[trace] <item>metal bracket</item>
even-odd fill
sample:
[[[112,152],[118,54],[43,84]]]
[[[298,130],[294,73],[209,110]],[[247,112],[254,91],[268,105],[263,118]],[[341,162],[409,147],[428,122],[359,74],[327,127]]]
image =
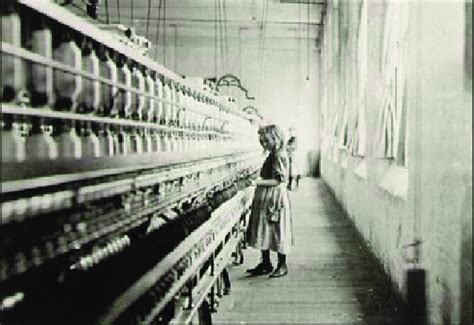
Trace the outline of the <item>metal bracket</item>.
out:
[[[240,79],[236,76],[232,74],[227,74],[218,79],[218,80],[216,84],[216,91],[219,91],[219,87],[224,86],[230,87],[231,86],[235,86],[237,87],[245,93],[246,99],[253,100],[255,100],[255,97],[252,97],[248,95],[248,90],[241,85],[241,83]]]
[[[203,126],[203,130],[205,128],[206,124],[206,122],[212,119],[210,116],[206,116],[203,121],[202,128]]]
[[[404,245],[403,247],[402,256],[404,260],[408,263],[413,263],[414,265],[418,265],[420,260],[421,251],[421,247],[422,241],[418,239],[415,239],[412,243]],[[407,249],[411,248],[412,246],[414,250],[413,255],[413,257],[409,257],[407,254]]]

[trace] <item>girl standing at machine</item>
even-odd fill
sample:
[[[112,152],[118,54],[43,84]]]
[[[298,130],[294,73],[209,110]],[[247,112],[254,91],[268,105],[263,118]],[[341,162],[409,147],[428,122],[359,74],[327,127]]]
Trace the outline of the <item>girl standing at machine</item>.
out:
[[[293,229],[289,197],[286,185],[289,171],[289,163],[285,140],[282,131],[275,125],[269,125],[259,129],[259,139],[263,148],[269,152],[260,172],[260,177],[256,182],[256,187],[247,233],[248,245],[261,250],[262,260],[256,267],[246,271],[254,275],[261,275],[271,273],[270,277],[281,277],[288,273],[286,261],[286,255],[290,252],[293,241]],[[278,264],[274,272],[270,257],[270,251],[278,252]]]

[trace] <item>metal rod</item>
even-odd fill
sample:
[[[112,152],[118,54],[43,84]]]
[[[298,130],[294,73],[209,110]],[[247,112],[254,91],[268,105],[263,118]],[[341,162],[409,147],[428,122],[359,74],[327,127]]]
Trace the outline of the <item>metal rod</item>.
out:
[[[224,21],[220,18],[222,17],[221,10],[221,5],[220,0],[217,0],[218,8],[218,15],[219,19],[218,23],[219,29],[219,39],[220,55],[221,71],[225,71],[224,67],[223,54],[223,32],[222,21]]]
[[[105,124],[111,124],[120,126],[137,127],[166,131],[177,132],[182,132],[188,134],[198,134],[219,135],[222,133],[215,131],[202,131],[165,126],[154,123],[130,120],[87,115],[83,114],[74,113],[26,107],[20,107],[11,105],[3,104],[0,110],[0,114],[11,114],[28,116],[32,116],[65,120],[70,120],[91,122]]]
[[[262,89],[262,84],[263,84],[262,80],[264,73],[264,67],[265,59],[264,61],[265,51],[266,26],[268,11],[268,0],[264,0],[263,5],[262,11],[261,30],[261,35],[260,39],[258,55],[259,69],[259,75],[258,73],[259,83],[258,93],[260,96]]]
[[[159,42],[160,26],[161,10],[162,4],[162,0],[160,0],[159,3],[158,11],[157,28],[156,37],[156,41],[155,50],[156,48],[155,55],[155,60],[158,61],[158,56]]]
[[[163,60],[165,67],[166,65],[166,0],[163,0],[163,47],[164,55]]]
[[[171,27],[174,27],[174,71],[177,71],[177,26],[176,24]]]
[[[208,8],[207,3],[205,1],[201,1],[201,3],[206,3],[204,6],[185,6],[187,7],[179,6],[175,6],[171,7],[174,9],[193,8]],[[309,2],[305,1],[296,1],[280,0],[279,2],[283,3],[294,4],[306,4]],[[146,9],[146,5],[144,5],[139,1],[135,1],[136,3],[135,7],[137,10],[142,9]],[[310,0],[309,4],[312,5],[325,5],[326,3],[325,1],[311,2]],[[250,7],[248,6],[242,5],[244,6],[235,6],[238,8],[243,9],[247,9]],[[171,3],[180,3],[180,1],[174,1]],[[191,3],[197,3],[197,1],[191,1],[193,2],[188,2]],[[239,4],[239,1],[235,1],[235,3]],[[156,9],[157,7],[155,6],[151,9]],[[182,1],[181,1],[181,3],[186,3]],[[125,7],[129,7],[127,6],[122,6]],[[259,1],[254,1],[257,2]]]
[[[132,28],[134,24],[133,20],[134,22],[134,1],[132,0],[131,2],[131,6],[130,10],[131,18],[132,26],[131,26]]]
[[[309,3],[308,1],[307,10],[307,64],[306,79],[308,82],[309,78],[309,30],[310,10]]]
[[[117,6],[117,16],[119,25],[121,23],[120,18],[121,14],[120,13],[120,0],[116,0]]]
[[[160,19],[171,23],[175,22],[179,22],[202,23],[213,23],[220,22],[224,23],[226,19],[221,19],[217,18],[213,19],[186,18],[168,18],[164,19]],[[267,21],[267,25],[306,25],[309,23],[305,22],[280,21]],[[250,21],[240,20],[227,20],[227,22],[232,23],[240,24],[244,23],[248,24]],[[309,24],[312,26],[323,26],[323,22],[310,22]],[[146,17],[137,17],[137,19],[146,19]],[[151,18],[152,20],[156,20],[158,18]]]
[[[228,71],[228,63],[229,57],[228,59],[229,53],[228,37],[227,28],[227,19],[226,4],[226,0],[223,0],[223,7],[224,23],[224,27],[225,53],[225,71]]]
[[[242,77],[242,46],[241,41],[242,43],[241,37],[243,27],[239,27],[239,39],[238,37],[239,44],[238,42],[239,50],[238,49],[239,57],[239,76]]]
[[[310,0],[307,1],[295,0],[290,1],[286,0],[280,0],[281,3],[286,3],[299,4],[316,5],[325,5],[326,3],[325,1],[319,2],[313,2]]]
[[[110,23],[109,18],[109,9],[108,0],[105,0],[105,7],[106,19],[106,23],[108,24]]]
[[[218,25],[217,16],[217,1],[219,0],[214,0],[214,18],[215,16],[214,23],[214,75],[217,79],[217,23]]]
[[[150,19],[151,11],[151,0],[148,0],[148,7],[146,28],[146,37],[148,40],[149,32]]]

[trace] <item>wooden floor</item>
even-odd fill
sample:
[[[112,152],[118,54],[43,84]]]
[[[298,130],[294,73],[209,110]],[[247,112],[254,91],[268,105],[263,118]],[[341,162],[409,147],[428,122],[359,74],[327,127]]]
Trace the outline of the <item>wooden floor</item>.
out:
[[[326,186],[321,180],[307,178],[302,180],[299,189],[291,192],[294,224],[295,242],[294,251],[288,258],[290,272],[286,277],[269,279],[268,276],[248,277],[244,271],[258,264],[260,256],[258,251],[251,248],[245,249],[245,261],[243,265],[230,267],[232,286],[231,295],[222,297],[217,313],[213,314],[213,322],[218,324],[231,323],[237,324],[274,323],[351,324],[400,324],[401,307],[391,290],[386,278],[359,240],[355,232]],[[276,265],[276,256],[272,254],[272,260]]]

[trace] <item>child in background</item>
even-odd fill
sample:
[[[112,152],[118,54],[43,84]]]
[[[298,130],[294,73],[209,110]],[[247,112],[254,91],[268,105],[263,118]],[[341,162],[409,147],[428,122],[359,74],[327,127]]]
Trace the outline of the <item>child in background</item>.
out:
[[[292,185],[294,179],[296,184],[296,189],[298,188],[301,173],[300,169],[298,165],[297,151],[298,147],[297,140],[294,128],[289,128],[289,139],[287,144],[287,148],[289,160],[289,173],[288,190],[292,190]]]

